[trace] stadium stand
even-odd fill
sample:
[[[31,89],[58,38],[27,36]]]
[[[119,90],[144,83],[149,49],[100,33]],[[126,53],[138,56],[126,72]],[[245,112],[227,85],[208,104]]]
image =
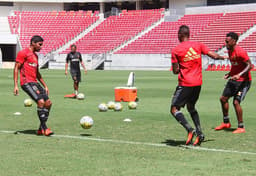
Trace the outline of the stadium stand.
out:
[[[86,54],[96,54],[109,52],[135,36],[159,20],[164,17],[164,9],[154,9],[150,10],[132,10],[128,11],[124,10],[122,12],[119,16],[111,16],[106,19],[98,26],[74,44],[76,44],[80,52]],[[68,53],[70,49],[68,49],[62,53]]]
[[[243,48],[248,52],[256,52],[256,32],[253,33],[240,42],[239,41],[239,45]]]
[[[224,39],[227,32],[233,31],[242,34],[255,24],[256,24],[256,12],[238,12],[240,13],[212,14],[186,15],[176,22],[164,22],[137,40],[131,43],[122,49],[116,52],[116,54],[133,54],[131,53],[142,54],[148,53],[155,54],[166,54],[170,53],[171,49],[178,44],[177,33],[178,27],[182,24],[188,25],[191,29],[191,40],[199,41],[205,43],[211,50],[216,51],[224,46]],[[250,48],[255,48],[251,46],[247,46]],[[248,44],[251,45],[250,41]]]
[[[256,12],[239,12],[237,13],[227,13],[222,16],[214,22],[210,24],[204,29],[197,34],[196,36],[192,36],[191,39],[192,40],[200,41],[206,44],[211,50],[216,51],[224,46],[224,44],[225,34],[231,31],[236,32],[241,35],[241,34],[245,32],[256,23]]]
[[[40,11],[24,11],[20,12],[16,11],[14,16],[9,16],[9,21],[11,30],[13,34],[18,34],[22,48],[28,46],[30,38],[34,35],[41,35],[45,40],[43,49],[41,51],[42,54],[46,54],[60,47],[83,31],[99,19],[98,13],[94,14],[90,11],[76,11],[78,12],[70,11],[69,12],[63,11],[58,12],[53,10],[52,12],[46,11],[38,12]]]
[[[140,38],[117,52],[115,53],[118,54],[133,54],[131,53],[140,54],[150,53],[153,54],[166,54],[170,53],[171,49],[178,43],[177,35],[177,31],[180,25],[184,24],[188,25],[191,29],[191,36],[194,36],[209,25],[221,17],[223,15],[220,13],[218,14],[206,14],[190,15],[186,15],[177,21],[175,22],[164,22]]]

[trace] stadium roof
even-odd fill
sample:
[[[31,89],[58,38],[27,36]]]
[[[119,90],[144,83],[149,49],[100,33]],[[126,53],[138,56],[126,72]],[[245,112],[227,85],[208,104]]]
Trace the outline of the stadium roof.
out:
[[[41,3],[82,3],[97,2],[113,2],[128,1],[126,0],[12,0],[11,2],[26,2]],[[9,0],[1,0],[1,2],[9,2],[11,1]],[[131,1],[137,1],[135,0],[128,0]]]

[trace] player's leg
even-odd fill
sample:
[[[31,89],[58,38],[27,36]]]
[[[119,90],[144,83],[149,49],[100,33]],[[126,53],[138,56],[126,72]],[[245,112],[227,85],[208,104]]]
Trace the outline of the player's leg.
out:
[[[236,114],[238,123],[238,131],[237,132],[235,131],[233,132],[237,133],[238,133],[239,130],[240,132],[239,131],[240,134],[243,130],[245,132],[244,128],[243,119],[243,112],[242,108],[240,104],[240,100],[239,102],[236,98],[235,100],[234,98],[233,103]]]
[[[241,86],[241,87],[237,94],[234,98],[233,103],[237,118],[238,124],[238,128],[232,133],[243,133],[245,132],[243,120],[243,111],[240,103],[244,100],[245,96],[249,90],[250,88],[250,82],[244,82]]]
[[[75,95],[77,96],[78,95],[78,91],[79,83],[78,81],[74,80],[74,86],[73,84]]]
[[[184,87],[179,86],[177,87],[172,100],[172,104],[170,110],[170,112],[175,119],[187,130],[188,134],[188,138],[186,142],[186,145],[190,144],[192,140],[195,133],[194,129],[192,127],[186,119],[184,115],[180,110],[181,107],[185,107],[184,106],[186,103],[186,98],[188,97],[189,91],[188,89]]]
[[[47,94],[45,90],[41,85],[37,84],[38,88],[40,92],[40,97],[41,99],[42,97],[41,102],[43,102],[43,107],[41,108],[41,112],[40,112],[42,116],[40,118],[42,130],[44,131],[44,135],[48,136],[53,134],[53,132],[47,127],[46,123],[49,117],[50,110],[52,105],[52,103]]]
[[[197,101],[199,97],[201,89],[201,86],[198,86],[193,88],[193,92],[191,93],[191,97],[189,98],[190,100],[188,104],[187,102],[187,109],[190,114],[191,117],[196,128],[196,133],[197,137],[193,145],[200,145],[203,140],[204,140],[204,136],[202,130],[200,122],[200,120],[198,112],[195,107]]]
[[[226,85],[223,91],[223,93],[221,97],[220,96],[220,100],[222,111],[223,117],[223,121],[220,125],[215,128],[215,130],[220,130],[230,128],[231,126],[229,118],[229,98],[233,96],[234,94],[234,84],[229,80]]]
[[[40,122],[39,128],[37,132],[37,134],[42,135],[43,133],[43,131],[40,116],[42,116],[44,114],[42,110],[43,110],[44,105],[44,101],[42,97],[40,97],[40,91],[39,91],[37,86],[36,83],[26,83],[28,84],[24,84],[22,87],[22,88],[37,104],[37,112]]]
[[[77,96],[78,94],[79,83],[81,78],[80,73],[74,73],[76,72],[72,73],[71,73],[73,81],[74,81],[73,86],[75,95]]]

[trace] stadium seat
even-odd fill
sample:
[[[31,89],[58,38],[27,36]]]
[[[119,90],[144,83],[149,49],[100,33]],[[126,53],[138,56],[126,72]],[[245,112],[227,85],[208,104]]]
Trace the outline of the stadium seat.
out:
[[[152,25],[163,17],[163,10],[159,9],[153,9],[149,10],[122,10],[121,14],[117,16],[111,16],[106,19],[99,25],[81,39],[75,43],[77,45],[78,49],[81,53],[88,54],[93,54],[106,53],[112,51],[117,47],[130,40],[134,37],[139,33],[143,31],[147,28]],[[71,50],[69,49],[61,53],[67,53]]]
[[[70,12],[62,11],[59,12],[55,11],[46,11],[42,12],[36,11],[24,11],[20,12],[16,11],[14,16],[9,16],[9,21],[12,34],[18,34],[22,48],[27,47],[29,44],[30,38],[34,35],[41,35],[44,39],[44,46],[40,53],[46,54],[59,48],[79,34],[99,19],[99,17],[93,15],[91,11],[86,13],[81,14],[81,10],[80,12],[68,11]],[[81,15],[76,15],[79,13]]]

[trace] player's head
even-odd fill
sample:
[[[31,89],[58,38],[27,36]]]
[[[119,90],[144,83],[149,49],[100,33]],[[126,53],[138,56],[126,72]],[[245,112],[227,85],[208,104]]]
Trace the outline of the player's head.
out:
[[[184,41],[184,40],[189,38],[190,36],[190,31],[188,26],[186,25],[181,25],[179,28],[178,34],[178,38],[180,42]]]
[[[232,48],[236,45],[236,41],[237,42],[239,37],[237,33],[233,32],[228,32],[230,33],[226,34],[226,40],[225,38],[226,48],[229,50],[234,49]]]
[[[30,46],[32,46],[34,51],[39,52],[41,50],[43,43],[44,40],[41,36],[35,35],[31,38],[30,42]]]
[[[71,44],[71,52],[74,52],[72,53],[76,52],[77,47],[75,47],[77,46],[73,44],[72,46]]]

